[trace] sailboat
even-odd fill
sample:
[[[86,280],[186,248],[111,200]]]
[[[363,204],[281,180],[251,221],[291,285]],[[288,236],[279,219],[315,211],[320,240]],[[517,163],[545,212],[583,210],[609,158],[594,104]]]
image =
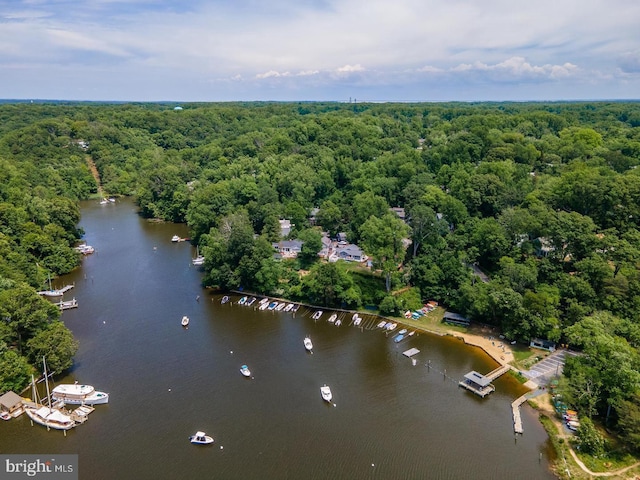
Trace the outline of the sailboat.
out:
[[[34,408],[26,408],[26,413],[32,421],[47,427],[47,429],[53,428],[60,430],[68,430],[74,427],[76,423],[70,416],[65,414],[60,408],[53,407],[49,387],[45,358],[43,356],[43,369],[47,395],[46,400],[46,406],[38,402],[38,394],[35,381],[32,375],[32,383],[33,395],[35,403]]]
[[[200,266],[204,265],[205,259],[205,257],[199,254],[199,248],[197,245],[197,248],[196,257],[192,259],[192,264],[195,266]]]

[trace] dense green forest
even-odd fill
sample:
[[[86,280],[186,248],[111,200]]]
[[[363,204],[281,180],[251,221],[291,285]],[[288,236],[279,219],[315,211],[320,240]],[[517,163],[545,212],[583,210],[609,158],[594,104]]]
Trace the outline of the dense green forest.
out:
[[[640,102],[579,103],[381,104],[323,103],[265,103],[183,104],[179,110],[168,104],[0,104],[0,310],[5,323],[0,324],[0,390],[7,389],[41,353],[43,338],[51,338],[58,315],[33,293],[49,275],[67,272],[79,263],[72,247],[79,237],[77,200],[98,193],[86,160],[90,156],[99,171],[105,193],[136,196],[142,216],[189,224],[192,240],[206,257],[204,284],[224,289],[238,288],[326,305],[356,308],[371,306],[391,316],[433,299],[475,321],[497,326],[508,338],[524,341],[537,337],[566,343],[585,352],[567,363],[565,392],[571,404],[591,416],[603,415],[616,424],[629,443],[640,449],[640,356],[640,132]],[[320,229],[333,236],[342,231],[371,258],[371,267],[346,262],[326,263],[316,255],[322,247]],[[297,259],[276,260],[272,243],[280,240],[280,218],[295,224],[289,238],[305,241]],[[405,222],[390,209],[394,206],[405,210]],[[473,268],[482,270],[490,280],[473,275]]]

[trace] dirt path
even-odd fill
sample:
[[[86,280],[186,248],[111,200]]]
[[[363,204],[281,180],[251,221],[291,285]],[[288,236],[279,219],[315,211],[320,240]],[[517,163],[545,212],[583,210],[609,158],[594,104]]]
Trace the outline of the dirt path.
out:
[[[91,156],[86,154],[85,159],[87,164],[96,182],[97,186],[98,193],[100,197],[104,196],[99,173],[95,164]]]

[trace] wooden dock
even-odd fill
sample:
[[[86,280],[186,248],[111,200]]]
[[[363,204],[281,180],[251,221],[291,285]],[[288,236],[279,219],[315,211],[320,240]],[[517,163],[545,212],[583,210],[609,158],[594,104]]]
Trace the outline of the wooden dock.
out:
[[[463,380],[459,382],[459,386],[460,386],[474,393],[483,398],[491,393],[495,391],[495,387],[491,382],[511,369],[509,365],[503,365],[484,375],[482,375],[477,372],[473,371],[466,374]]]
[[[74,297],[72,300],[66,301],[61,301],[57,303],[55,303],[60,309],[61,310],[65,310],[69,309],[76,308],[78,307],[78,303],[76,299]]]
[[[511,369],[509,365],[504,365],[497,368],[484,376],[491,381],[492,381],[496,379]]]
[[[523,434],[523,429],[521,415],[520,411],[520,407],[527,399],[526,395],[523,395],[517,399],[511,404],[512,408],[513,419],[514,425],[514,432],[517,434]]]

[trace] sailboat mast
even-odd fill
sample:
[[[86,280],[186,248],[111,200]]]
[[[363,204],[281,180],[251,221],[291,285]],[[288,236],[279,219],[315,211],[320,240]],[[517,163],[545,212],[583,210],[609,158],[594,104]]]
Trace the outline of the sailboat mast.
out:
[[[45,381],[47,396],[47,403],[50,412],[52,411],[51,406],[51,401],[49,388],[48,381],[46,365],[45,357],[43,355],[43,361],[44,373]]]

